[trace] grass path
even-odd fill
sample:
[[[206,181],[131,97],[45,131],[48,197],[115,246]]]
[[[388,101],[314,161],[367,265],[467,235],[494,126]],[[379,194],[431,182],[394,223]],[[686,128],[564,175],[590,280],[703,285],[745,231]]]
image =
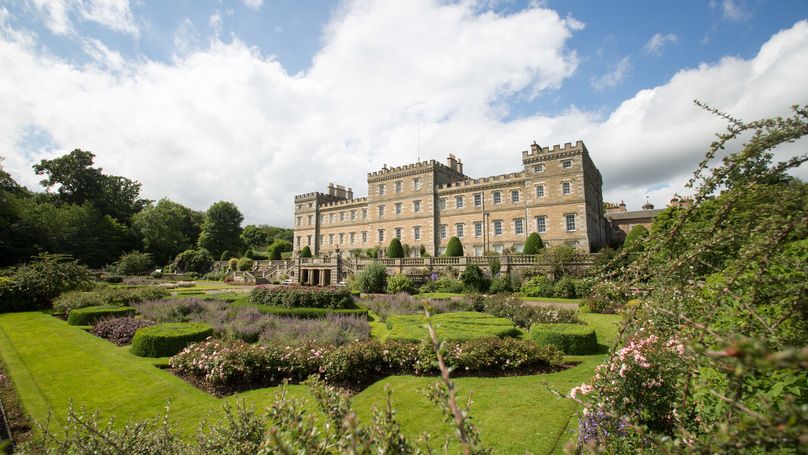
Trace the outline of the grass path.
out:
[[[92,410],[98,409],[104,416],[114,416],[119,421],[162,416],[167,400],[171,400],[171,420],[184,435],[194,435],[200,420],[219,410],[223,403],[241,399],[260,410],[266,408],[273,400],[279,388],[266,388],[218,399],[199,390],[153,365],[154,361],[133,356],[128,351],[43,313],[0,314],[0,352],[15,386],[20,401],[28,414],[38,421],[44,421],[50,409],[54,411],[53,429],[62,422],[69,403]],[[473,398],[472,414],[481,431],[484,442],[496,448],[498,453],[521,453],[527,450],[537,454],[553,452],[559,443],[569,437],[563,433],[575,411],[575,403],[555,397],[543,383],[563,393],[588,379],[603,355],[571,358],[583,362],[578,366],[561,372],[543,375],[496,378],[459,378],[457,382],[462,398]],[[396,376],[379,381],[354,397],[355,408],[363,421],[367,421],[374,406],[384,405],[387,385],[391,388],[398,419],[407,435],[418,435],[427,432],[432,434],[433,443],[453,434],[451,427],[443,422],[439,411],[421,391],[435,378]],[[596,327],[601,343],[609,342],[617,332],[609,326],[618,318],[604,315],[583,315]],[[291,396],[307,396],[304,386],[289,386]]]

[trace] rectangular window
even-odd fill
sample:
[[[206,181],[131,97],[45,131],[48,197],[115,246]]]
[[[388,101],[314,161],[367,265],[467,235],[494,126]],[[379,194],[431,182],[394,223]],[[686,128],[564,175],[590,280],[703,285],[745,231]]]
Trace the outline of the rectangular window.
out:
[[[395,206],[395,211],[396,215],[401,215],[402,211],[402,203],[396,203]]]
[[[455,225],[456,227],[456,234],[458,238],[463,238],[464,236],[464,224],[460,223]]]
[[[307,221],[308,223],[308,225],[312,225],[313,215],[308,215]]]
[[[571,168],[572,166],[572,160],[563,160],[562,163],[562,168]]]
[[[517,190],[512,190],[511,193],[511,199],[512,203],[516,203],[519,202],[519,191]]]
[[[333,245],[334,241],[334,234],[329,234],[329,245]]]
[[[474,194],[474,206],[476,207],[480,207],[482,204],[482,194]]]
[[[344,244],[344,233],[340,233],[339,236],[339,243],[340,245]]]
[[[363,219],[367,219],[367,213],[368,215],[367,209],[362,209],[362,217]]]
[[[356,219],[356,212],[355,210],[351,210],[350,215],[350,220],[353,221]]]
[[[542,163],[536,165],[534,165],[533,170],[536,173],[543,172],[544,170],[544,164]]]
[[[475,245],[474,248],[474,252],[475,256],[483,256],[484,252],[483,246],[481,245]]]
[[[363,231],[361,234],[362,239],[362,243],[367,243],[367,231]]]
[[[569,181],[565,181],[563,182],[562,183],[562,194],[567,195],[571,193],[571,185]]]
[[[419,178],[415,178],[413,181],[413,186],[415,191],[417,191],[421,189],[421,179]]]
[[[300,226],[302,223],[302,218],[303,217],[299,216],[297,218],[297,226]]]
[[[565,215],[566,223],[566,229],[568,232],[572,232],[576,230],[575,219],[576,218],[575,214],[567,214]]]
[[[419,200],[415,201],[413,201],[413,212],[415,213],[419,213],[421,210],[421,201]]]
[[[378,232],[378,239],[379,243],[383,243],[384,241],[384,236],[385,232],[384,229],[380,229],[376,232]]]
[[[415,226],[413,229],[413,236],[414,240],[420,240],[421,238],[421,230],[420,226]]]
[[[447,237],[447,225],[441,225],[439,226],[440,234],[440,238],[442,239],[446,239]]]
[[[381,184],[379,185],[378,186],[378,195],[381,196],[385,194],[385,185]]]
[[[329,215],[329,223],[333,223],[334,221],[334,214],[332,213],[330,214]]]
[[[524,233],[523,219],[515,219],[514,222],[514,230],[516,235],[520,235]]]
[[[395,228],[395,234],[396,238],[400,240],[402,237],[402,228],[398,227],[400,228]]]
[[[319,221],[321,225],[324,223],[324,216],[321,214],[319,217]]]
[[[384,205],[380,205],[379,207],[378,205],[378,216],[379,218],[383,218],[384,217],[385,207]]]
[[[483,232],[482,226],[482,222],[475,222],[474,225],[475,237],[481,237]]]
[[[311,243],[312,237],[313,236],[309,235],[307,237],[307,245],[310,246],[311,246]]]
[[[497,204],[501,203],[501,192],[497,191],[496,191],[492,193],[493,199],[493,203],[495,204]]]
[[[501,236],[503,232],[502,226],[503,224],[504,223],[500,220],[496,220],[493,222],[494,228],[494,235],[497,236]]]
[[[355,244],[355,232],[351,232],[349,235],[350,244]]]
[[[324,235],[321,234],[319,237],[319,244],[322,245],[324,244]]]
[[[445,198],[441,198],[440,200],[439,198],[439,209],[441,210],[445,210],[446,208],[446,200]]]
[[[536,219],[536,231],[539,233],[545,233],[546,231],[546,221],[547,217],[542,215],[543,216],[537,216]]]
[[[395,181],[395,191],[396,193],[400,193],[402,190],[402,183],[401,181],[397,181],[396,183]]]
[[[344,212],[340,212],[339,216],[340,220],[340,222],[343,222],[345,219],[345,214]]]
[[[464,198],[461,196],[456,196],[456,208],[460,209],[464,207]]]
[[[299,236],[296,237],[296,242],[297,248],[300,248],[301,241],[301,237]]]
[[[540,198],[545,196],[545,189],[544,185],[539,185],[537,186],[536,187],[536,197]]]

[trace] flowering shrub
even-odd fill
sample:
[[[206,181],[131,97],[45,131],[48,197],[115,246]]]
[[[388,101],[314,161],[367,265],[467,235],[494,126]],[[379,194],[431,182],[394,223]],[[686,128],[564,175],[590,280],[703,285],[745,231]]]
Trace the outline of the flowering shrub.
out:
[[[250,303],[288,308],[316,308],[349,309],[355,307],[350,291],[344,287],[326,287],[318,288],[298,286],[270,287],[258,286],[251,291],[249,297]]]
[[[139,319],[131,317],[123,317],[121,318],[106,319],[96,323],[92,328],[91,332],[95,335],[108,340],[120,346],[126,345],[130,343],[137,329],[155,324],[154,322],[144,319]]]
[[[578,398],[586,402],[579,430],[583,443],[594,442],[602,445],[620,442],[607,438],[609,433],[625,432],[628,423],[647,426],[652,431],[667,434],[671,432],[676,422],[677,412],[677,383],[683,371],[684,344],[675,338],[665,339],[653,334],[647,334],[643,328],[637,337],[628,341],[627,345],[615,353],[608,362],[597,367],[592,383],[573,388],[570,394],[571,398]],[[592,425],[595,421],[599,422],[600,430],[594,432]]]
[[[366,317],[334,315],[328,315],[324,318],[312,319],[287,318],[266,316],[259,320],[264,329],[260,336],[261,343],[274,343],[288,345],[296,345],[313,343],[337,346],[368,339],[370,335],[370,327]]]
[[[552,280],[542,275],[537,275],[524,282],[521,288],[521,293],[526,296],[531,297],[554,297],[554,289]]]
[[[185,299],[167,300],[152,300],[136,304],[137,313],[142,315],[145,318],[157,322],[187,322],[193,320],[196,315],[207,312],[226,309],[227,305],[224,301],[206,300],[198,298],[183,298]]]
[[[409,295],[404,293],[400,293],[395,295],[385,296],[374,296],[372,299],[360,301],[360,305],[365,307],[379,316],[382,321],[386,321],[389,316],[399,314],[419,314],[423,313],[425,303],[429,305],[431,314],[437,314],[456,311],[463,311],[465,307],[464,303],[452,300],[442,299],[416,299]]]
[[[387,280],[386,292],[389,294],[408,293],[412,293],[414,290],[414,285],[411,279],[407,275],[403,274],[395,274],[388,277]]]
[[[373,340],[362,341],[338,347],[308,344],[293,346],[275,343],[255,345],[233,340],[227,341],[209,339],[190,346],[171,358],[170,365],[182,374],[192,375],[216,386],[259,386],[278,383],[284,380],[300,381],[312,374],[319,374],[328,382],[362,384],[384,375],[397,374],[430,374],[437,371],[435,351],[429,342],[392,341],[383,343]],[[562,363],[562,355],[555,347],[542,346],[530,340],[486,338],[445,344],[446,362],[464,374],[495,373],[510,373],[556,367]]]
[[[539,323],[557,323],[584,324],[578,318],[574,310],[567,309],[556,307],[532,306],[520,300],[512,295],[503,295],[491,296],[483,301],[483,311],[494,316],[506,318],[512,320],[517,326],[528,329],[532,324]]]
[[[449,277],[438,277],[437,274],[433,274],[430,280],[421,285],[419,289],[419,293],[431,293],[435,292],[448,293],[462,293],[465,287],[462,281]]]
[[[608,314],[615,313],[621,308],[628,298],[627,290],[621,285],[617,283],[608,281],[602,281],[592,286],[591,293],[584,302],[585,308],[594,313],[604,313]]]

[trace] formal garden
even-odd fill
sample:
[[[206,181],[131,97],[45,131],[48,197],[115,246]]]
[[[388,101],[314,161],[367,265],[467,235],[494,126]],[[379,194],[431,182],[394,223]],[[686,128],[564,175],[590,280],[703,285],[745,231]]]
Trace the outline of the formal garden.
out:
[[[636,228],[621,248],[601,251],[594,267],[586,270],[569,266],[565,247],[542,249],[550,267],[505,272],[494,267],[434,270],[429,280],[418,285],[406,275],[391,274],[380,264],[370,264],[342,287],[236,286],[203,274],[215,255],[200,247],[179,252],[170,266],[155,274],[148,253],[128,252],[102,270],[91,271],[80,258],[44,253],[4,269],[0,275],[0,346],[3,368],[0,393],[20,453],[505,453],[637,453],[800,453],[808,444],[808,268],[808,187],[786,172],[808,159],[804,154],[784,162],[773,162],[771,148],[808,134],[808,111],[796,107],[793,116],[745,123],[727,116],[730,130],[719,137],[693,178],[694,206],[662,211],[650,231]],[[741,150],[715,162],[714,155],[746,132],[753,132]]]

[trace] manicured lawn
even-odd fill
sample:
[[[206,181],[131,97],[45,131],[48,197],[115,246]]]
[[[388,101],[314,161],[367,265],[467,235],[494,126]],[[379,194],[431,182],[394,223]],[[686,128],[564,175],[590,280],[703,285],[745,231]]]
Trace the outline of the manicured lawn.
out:
[[[463,340],[475,338],[497,336],[495,337],[520,336],[520,332],[510,320],[496,317],[484,313],[470,312],[456,312],[433,315],[432,323],[439,338],[445,340]],[[388,339],[403,339],[416,340],[427,339],[429,335],[425,325],[425,317],[421,315],[393,315],[388,318],[388,323],[391,327],[387,336]]]
[[[218,411],[223,403],[241,398],[260,411],[270,405],[279,388],[268,388],[242,393],[223,399],[218,399],[155,367],[166,359],[142,359],[132,355],[128,351],[43,313],[0,314],[0,351],[24,408],[35,420],[44,421],[50,408],[55,412],[54,429],[62,423],[68,403],[102,411],[102,416],[115,416],[118,421],[161,416],[167,400],[171,399],[172,419],[182,433],[192,437],[200,420]],[[574,403],[556,397],[545,387],[544,383],[564,394],[590,377],[594,368],[603,358],[603,354],[569,358],[582,363],[565,371],[542,375],[496,378],[459,378],[457,382],[462,397],[473,397],[472,414],[485,442],[496,448],[498,453],[551,453],[571,435],[564,431],[576,411]],[[398,419],[407,435],[415,436],[429,431],[434,445],[453,434],[450,426],[444,424],[439,412],[422,393],[423,387],[433,382],[434,378],[396,376],[379,381],[354,397],[355,408],[366,422],[374,405],[383,406],[385,399],[385,385],[391,386]],[[595,327],[601,344],[611,344],[618,331],[611,325],[618,320],[617,316],[586,314],[581,317]],[[308,396],[303,386],[289,386],[290,395]]]

